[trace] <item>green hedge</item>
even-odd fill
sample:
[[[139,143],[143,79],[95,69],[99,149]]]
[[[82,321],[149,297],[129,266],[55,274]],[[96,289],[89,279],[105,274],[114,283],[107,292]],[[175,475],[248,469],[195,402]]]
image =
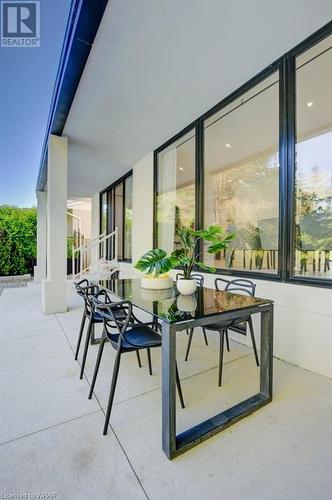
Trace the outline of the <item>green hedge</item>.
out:
[[[33,272],[33,265],[35,264],[36,254],[37,226],[37,217],[36,208],[20,208],[13,206],[4,205],[0,207],[0,276],[4,276],[19,275]]]

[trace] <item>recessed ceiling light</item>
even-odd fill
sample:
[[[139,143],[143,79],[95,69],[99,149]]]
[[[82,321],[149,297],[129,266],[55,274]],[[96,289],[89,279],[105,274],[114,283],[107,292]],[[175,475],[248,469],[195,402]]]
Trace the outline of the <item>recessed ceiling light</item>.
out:
[[[307,108],[308,106],[309,108],[313,106],[313,102],[311,101],[310,100],[307,104]]]
[[[183,167],[179,167],[179,170],[182,171],[185,169]]]
[[[226,142],[225,147],[229,149],[231,148],[231,145],[228,143],[227,144]]]

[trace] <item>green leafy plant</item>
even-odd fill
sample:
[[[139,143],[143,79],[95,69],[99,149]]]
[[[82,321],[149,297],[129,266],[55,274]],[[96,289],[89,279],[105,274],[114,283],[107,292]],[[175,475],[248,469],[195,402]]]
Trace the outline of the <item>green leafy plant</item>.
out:
[[[32,273],[35,262],[36,254],[37,214],[36,216],[36,208],[19,208],[14,206],[2,205],[0,208],[0,275],[4,276],[15,275],[21,275],[27,273]]]
[[[215,272],[215,268],[204,264],[198,259],[204,254],[204,250],[199,250],[204,242],[210,243],[205,252],[211,254],[215,254],[227,247],[230,241],[234,238],[235,234],[226,234],[220,226],[214,225],[202,230],[194,230],[189,227],[181,227],[177,232],[180,247],[173,251],[169,257],[163,249],[154,249],[147,252],[141,257],[135,265],[135,268],[148,275],[157,276],[167,273],[172,269],[179,266],[182,267],[184,279],[190,279],[194,267],[197,266],[202,272]]]

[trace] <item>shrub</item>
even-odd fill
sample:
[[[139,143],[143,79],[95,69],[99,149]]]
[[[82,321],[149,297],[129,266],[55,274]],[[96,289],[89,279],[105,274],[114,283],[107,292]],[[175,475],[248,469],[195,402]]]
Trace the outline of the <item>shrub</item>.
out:
[[[37,223],[37,217],[36,208],[20,208],[13,206],[4,205],[0,207],[0,275],[4,276],[17,275],[28,273],[32,273],[36,257]]]

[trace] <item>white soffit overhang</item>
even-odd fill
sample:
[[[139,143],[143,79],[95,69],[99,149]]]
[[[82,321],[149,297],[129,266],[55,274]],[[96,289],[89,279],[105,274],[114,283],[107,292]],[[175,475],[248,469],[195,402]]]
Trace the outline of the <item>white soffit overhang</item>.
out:
[[[133,164],[161,144],[219,101],[330,20],[332,16],[332,0],[157,0],[110,0],[99,29],[67,120],[64,132],[69,138],[69,196],[90,196],[108,185],[132,168]]]

